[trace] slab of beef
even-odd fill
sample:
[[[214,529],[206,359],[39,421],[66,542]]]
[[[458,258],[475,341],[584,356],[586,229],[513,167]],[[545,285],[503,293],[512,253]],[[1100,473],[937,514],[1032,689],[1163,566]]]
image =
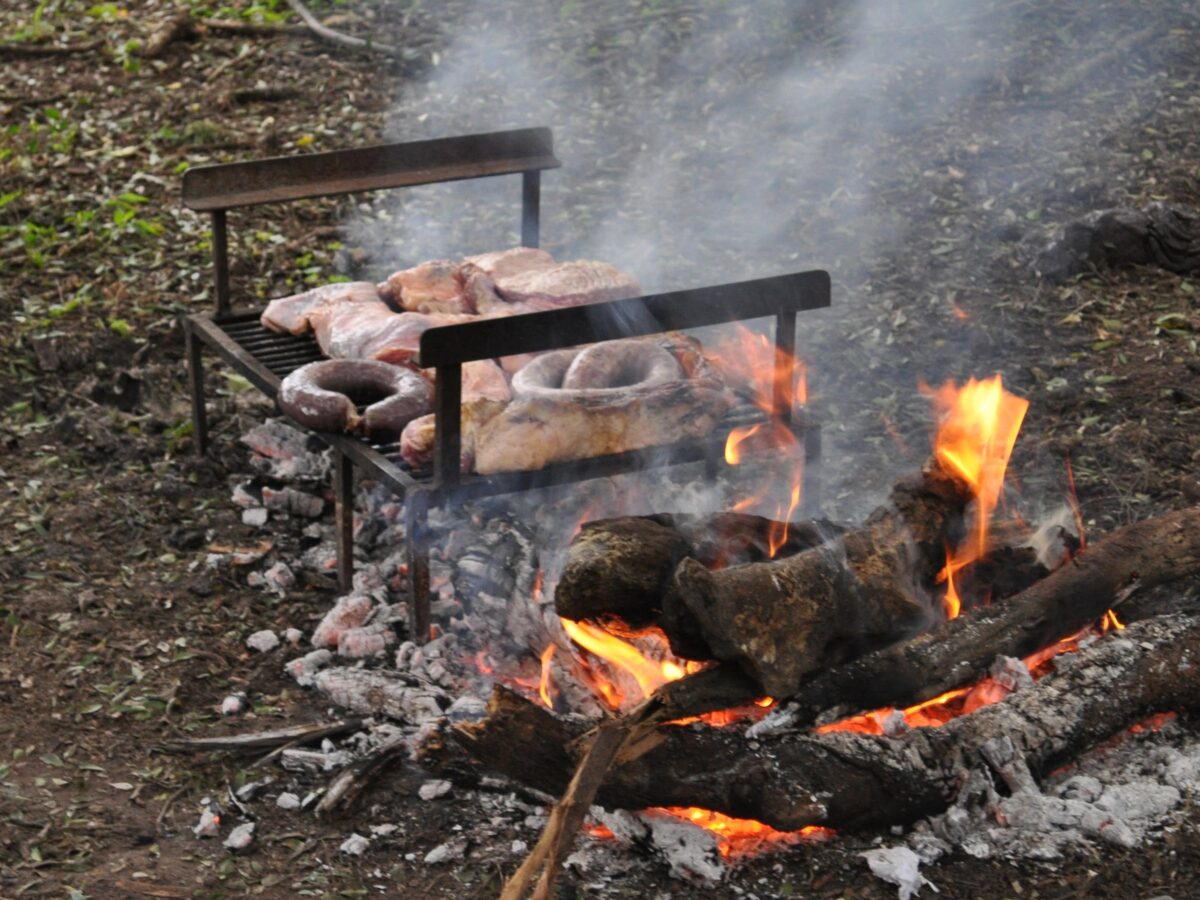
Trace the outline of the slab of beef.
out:
[[[548,268],[556,265],[555,258],[545,250],[535,248],[517,247],[465,258],[462,263],[478,268],[497,281],[502,281],[525,273]]]
[[[448,260],[436,260],[394,273],[378,286],[379,293],[407,311],[426,313],[469,313],[473,311],[466,298],[459,263]]]
[[[570,306],[603,302],[639,296],[641,291],[636,281],[610,264],[588,260],[576,260],[547,267],[531,269],[503,278],[493,276],[497,291],[504,300],[511,304],[550,303],[554,306]]]
[[[474,320],[476,316],[447,314],[426,314],[411,312],[404,312],[380,319],[368,325],[364,323],[364,331],[353,335],[347,334],[342,349],[349,350],[352,343],[356,358],[375,359],[399,365],[410,365],[419,348],[420,337],[427,329]]]
[[[478,313],[471,293],[466,288],[465,279],[471,272],[480,271],[493,279],[506,279],[535,270],[555,266],[555,261],[549,253],[539,249],[519,247],[470,257],[460,262],[448,260],[434,260],[394,273],[377,286],[380,295],[406,310],[424,313]]]
[[[261,321],[264,327],[274,331],[300,335],[312,329],[310,318],[315,311],[331,304],[382,303],[375,285],[367,282],[353,282],[325,285],[299,294],[272,300],[262,314]]]

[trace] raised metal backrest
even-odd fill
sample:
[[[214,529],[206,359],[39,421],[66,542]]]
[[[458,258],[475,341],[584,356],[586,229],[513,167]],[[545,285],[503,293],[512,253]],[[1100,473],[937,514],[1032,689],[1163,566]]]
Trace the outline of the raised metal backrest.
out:
[[[230,310],[228,250],[226,213],[229,209],[372,190],[394,188],[519,173],[523,175],[522,204],[522,245],[536,247],[539,239],[540,171],[562,165],[553,153],[553,137],[549,128],[523,129],[199,167],[188,169],[183,175],[182,200],[188,208],[212,213],[214,266],[216,281],[215,313],[219,318]]]
[[[428,329],[421,335],[418,365],[435,368],[435,478],[441,486],[452,486],[459,481],[461,440],[460,409],[463,362],[467,362],[764,317],[775,317],[778,357],[774,374],[774,402],[776,418],[790,425],[793,402],[796,312],[830,306],[831,282],[828,272],[816,270],[734,283],[508,317],[502,317]]]

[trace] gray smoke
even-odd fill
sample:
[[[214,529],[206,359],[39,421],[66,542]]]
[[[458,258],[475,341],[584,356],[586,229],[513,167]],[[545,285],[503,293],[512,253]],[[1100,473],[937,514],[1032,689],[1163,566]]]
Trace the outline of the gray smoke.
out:
[[[1191,25],[1187,4],[1024,2],[1008,0],[850,0],[598,3],[477,2],[444,28],[452,35],[426,75],[400,84],[387,138],[405,140],[537,125],[551,125],[563,168],[543,175],[542,245],[562,258],[601,258],[629,271],[651,292],[815,268],[835,274],[834,310],[802,316],[801,341],[822,400],[850,423],[844,445],[858,451],[895,422],[912,452],[884,454],[868,481],[881,487],[896,469],[910,468],[928,446],[919,431],[917,376],[935,383],[951,375],[991,374],[1015,349],[1001,332],[929,349],[928,321],[953,323],[952,304],[967,293],[987,293],[992,266],[1014,254],[1011,241],[1044,237],[1047,205],[1072,212],[1116,199],[1125,160],[1118,145],[1099,139],[1135,126],[1145,114],[1145,96],[1170,77],[1136,59],[1147,45],[1172,49],[1172,36],[1146,33],[1139,17],[1152,5],[1155,21]],[[355,237],[383,272],[430,258],[455,257],[519,242],[519,178],[500,178],[409,190],[384,197],[358,218]],[[864,365],[847,366],[849,352],[868,358]],[[1118,173],[1089,181],[1078,172]]]

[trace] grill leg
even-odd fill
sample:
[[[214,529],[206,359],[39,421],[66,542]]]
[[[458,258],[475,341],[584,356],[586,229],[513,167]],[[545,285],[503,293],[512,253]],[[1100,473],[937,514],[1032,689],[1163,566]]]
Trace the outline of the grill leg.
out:
[[[201,343],[190,324],[185,318],[183,327],[185,336],[185,348],[192,407],[193,445],[195,452],[198,456],[204,456],[208,449],[207,422],[204,389],[204,374],[201,353]]]
[[[334,449],[335,462],[334,487],[336,510],[336,532],[338,575],[339,588],[345,593],[353,589],[354,559],[353,526],[353,465],[340,450]]]
[[[412,491],[406,498],[407,557],[409,586],[408,607],[413,641],[423,644],[430,640],[430,591],[429,552],[427,528],[427,518],[429,502],[428,494],[423,491]]]

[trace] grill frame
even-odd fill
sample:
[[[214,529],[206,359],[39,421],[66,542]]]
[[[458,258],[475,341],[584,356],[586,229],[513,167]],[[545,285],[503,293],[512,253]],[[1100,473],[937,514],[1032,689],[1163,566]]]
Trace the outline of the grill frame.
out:
[[[339,585],[348,592],[353,580],[352,504],[354,467],[384,483],[405,501],[411,623],[415,637],[426,640],[430,631],[427,511],[436,506],[586,480],[652,467],[703,461],[711,475],[724,463],[723,446],[731,428],[766,419],[761,412],[745,407],[732,411],[706,439],[551,465],[536,471],[483,476],[459,472],[461,369],[463,362],[752,319],[774,317],[776,348],[789,365],[775,371],[775,413],[803,442],[807,467],[820,457],[820,426],[803,412],[792,421],[796,312],[830,306],[831,288],[828,272],[810,271],[617,301],[428,329],[421,337],[418,365],[435,369],[436,454],[432,473],[416,473],[399,459],[398,445],[373,445],[363,438],[325,433],[318,435],[333,450]],[[233,309],[229,302],[225,209],[368,189],[508,174],[522,174],[522,244],[537,247],[541,169],[557,167],[549,129],[523,130],[206,167],[184,173],[184,203],[214,215],[215,310],[183,317],[196,453],[206,455],[208,444],[201,349],[205,344],[274,402],[283,378],[301,365],[323,358],[313,337],[271,333],[259,323],[262,307]],[[350,175],[366,159],[368,172]]]

